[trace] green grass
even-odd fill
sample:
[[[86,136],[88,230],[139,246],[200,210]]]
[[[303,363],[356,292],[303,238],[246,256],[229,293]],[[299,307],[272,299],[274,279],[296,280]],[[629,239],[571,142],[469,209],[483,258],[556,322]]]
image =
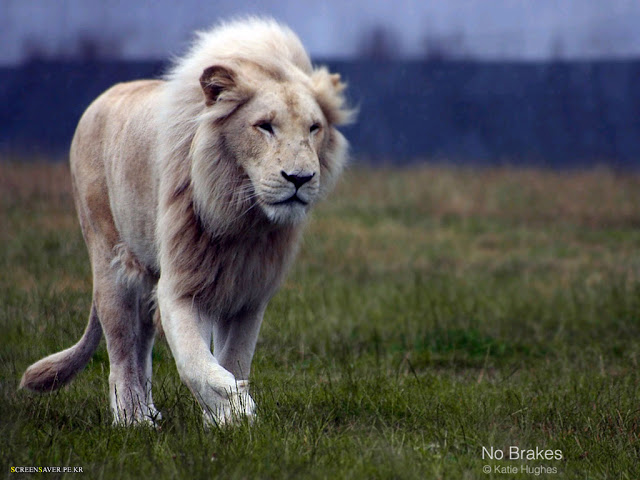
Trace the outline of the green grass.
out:
[[[154,399],[164,416],[160,429],[112,427],[108,403],[108,358],[103,344],[88,366],[68,388],[43,396],[16,390],[22,371],[35,360],[75,343],[84,328],[90,306],[90,267],[74,213],[66,165],[0,165],[0,422],[0,469],[4,478],[15,478],[10,466],[81,466],[86,478],[511,478],[629,479],[640,478],[640,177],[601,170],[563,173],[512,169],[479,170],[432,167],[398,170],[355,169],[347,174],[334,195],[313,214],[295,267],[268,309],[252,367],[253,394],[258,406],[256,423],[229,429],[204,431],[196,402],[179,380],[167,343],[159,338],[154,351]],[[512,447],[562,450],[561,460],[482,460],[482,447],[507,450]],[[482,473],[483,465],[550,467],[559,471],[554,475]]]

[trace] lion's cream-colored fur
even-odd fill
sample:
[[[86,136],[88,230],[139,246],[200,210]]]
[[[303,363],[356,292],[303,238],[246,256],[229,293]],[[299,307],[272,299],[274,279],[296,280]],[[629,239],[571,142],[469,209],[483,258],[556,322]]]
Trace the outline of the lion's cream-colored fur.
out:
[[[272,20],[252,18],[221,25],[199,35],[189,52],[178,60],[163,81],[138,81],[116,85],[99,97],[86,111],[79,124],[70,150],[75,203],[92,264],[94,290],[92,313],[86,333],[76,346],[35,363],[24,374],[21,386],[40,391],[52,390],[69,380],[88,361],[100,338],[100,328],[105,334],[110,362],[110,399],[116,421],[125,423],[158,419],[151,395],[151,351],[155,329],[151,304],[159,308],[162,325],[180,375],[202,406],[206,422],[226,423],[241,415],[253,415],[254,404],[248,392],[248,375],[263,314],[295,254],[304,221],[310,208],[330,190],[342,170],[346,155],[346,141],[335,127],[350,120],[353,113],[345,107],[341,79],[324,68],[314,68],[294,32]]]

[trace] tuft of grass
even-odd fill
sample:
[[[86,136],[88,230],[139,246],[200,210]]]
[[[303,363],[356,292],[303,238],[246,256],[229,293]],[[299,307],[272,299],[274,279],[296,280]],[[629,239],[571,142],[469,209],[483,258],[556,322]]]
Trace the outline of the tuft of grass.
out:
[[[504,478],[494,467],[531,468],[518,478],[536,478],[535,467],[553,468],[559,478],[580,479],[639,478],[640,320],[640,176],[601,169],[566,172],[509,168],[474,169],[437,166],[377,170],[357,167],[348,172],[333,196],[312,214],[298,259],[284,285],[269,306],[257,348],[251,380],[259,414],[255,423],[230,429],[203,430],[199,408],[178,377],[167,343],[158,338],[154,353],[154,398],[164,417],[159,429],[112,427],[107,398],[108,359],[103,345],[72,385],[46,396],[16,390],[22,371],[35,360],[73,344],[84,329],[91,299],[90,267],[73,208],[68,168],[63,164],[0,164],[0,361],[0,462],[6,478],[13,478],[11,466],[78,466],[91,478],[423,478]],[[507,451],[511,448],[561,450],[562,460],[483,459],[483,447]]]

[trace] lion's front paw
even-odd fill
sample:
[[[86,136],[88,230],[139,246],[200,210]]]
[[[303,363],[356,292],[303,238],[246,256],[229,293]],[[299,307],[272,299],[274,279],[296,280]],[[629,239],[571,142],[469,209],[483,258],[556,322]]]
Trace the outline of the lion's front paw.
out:
[[[219,426],[237,424],[246,418],[250,422],[254,419],[255,413],[255,403],[249,393],[249,382],[246,380],[236,382],[235,386],[228,390],[224,396],[220,397],[214,405],[209,405],[205,408],[203,413],[205,426],[210,426],[214,425]]]

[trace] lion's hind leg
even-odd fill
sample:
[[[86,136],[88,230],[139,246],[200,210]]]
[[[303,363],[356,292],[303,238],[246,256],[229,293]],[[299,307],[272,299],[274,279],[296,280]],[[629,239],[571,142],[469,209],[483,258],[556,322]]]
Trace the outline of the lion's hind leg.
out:
[[[121,244],[116,247],[114,257],[109,263],[98,260],[98,265],[94,265],[94,298],[105,335],[110,364],[109,386],[111,407],[114,415],[114,422],[120,424],[129,424],[141,422],[154,422],[159,418],[159,414],[153,404],[151,392],[151,353],[155,332],[150,297],[153,287],[153,277],[145,272],[131,270],[135,260],[126,247]]]

